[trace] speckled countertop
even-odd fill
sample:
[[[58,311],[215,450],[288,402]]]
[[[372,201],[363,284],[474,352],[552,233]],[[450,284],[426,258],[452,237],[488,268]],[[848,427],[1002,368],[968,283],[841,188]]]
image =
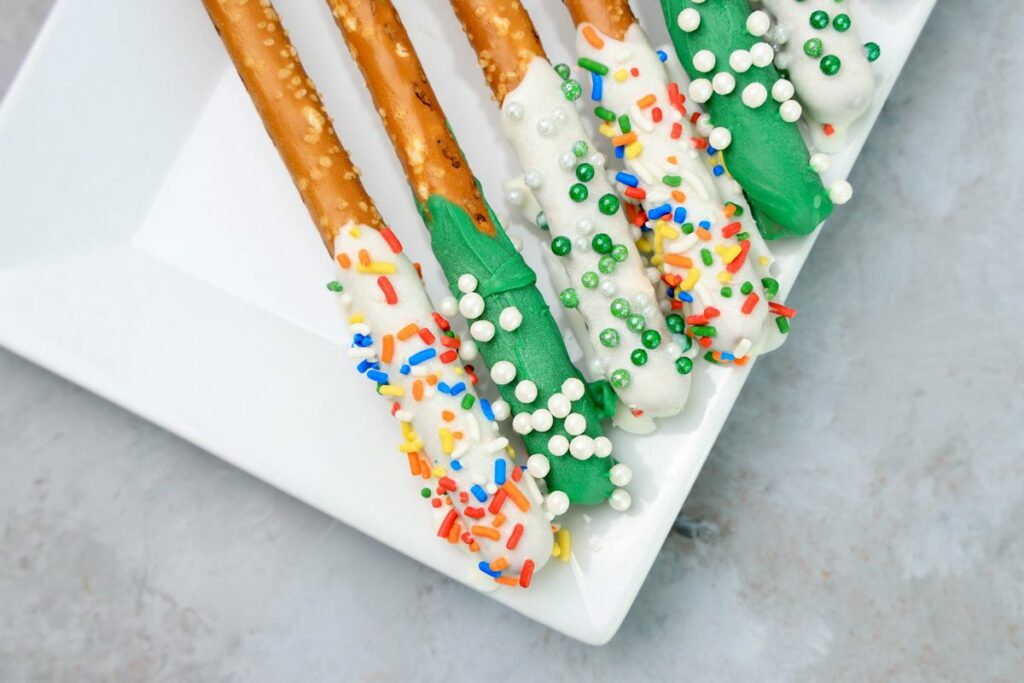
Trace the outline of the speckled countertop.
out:
[[[1024,355],[1024,298],[1019,297],[1024,129],[1017,121],[1024,106],[1023,2],[940,2],[852,176],[858,197],[830,222],[789,301],[801,309],[802,326],[781,350],[759,363],[619,636],[600,650],[568,640],[420,566],[176,438],[11,354],[0,353],[0,680],[321,681],[459,680],[451,662],[472,662],[473,680],[501,680],[513,662],[517,680],[1020,681],[1024,667]],[[6,88],[52,0],[0,0],[0,91]]]

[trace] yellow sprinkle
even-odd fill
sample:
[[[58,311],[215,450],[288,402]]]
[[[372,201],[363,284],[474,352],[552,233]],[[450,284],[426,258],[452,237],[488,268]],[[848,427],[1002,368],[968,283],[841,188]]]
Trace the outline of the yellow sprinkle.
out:
[[[442,449],[445,454],[450,455],[454,448],[454,440],[451,431],[446,428],[442,428],[438,431]]]
[[[727,283],[731,281],[731,274],[727,270],[723,270],[718,273],[717,280],[721,283]]]
[[[361,313],[355,313],[349,316],[348,321],[349,324],[353,324],[362,323],[364,320],[364,314],[360,312]]]
[[[651,264],[655,267],[661,267],[664,262],[664,258],[660,255],[656,254],[652,256],[651,255],[650,260]]]
[[[422,441],[415,439],[417,440],[408,443],[402,444],[399,447],[400,452],[407,453],[416,452],[422,449],[423,445]]]
[[[401,397],[405,395],[405,390],[401,386],[393,385],[381,385],[379,388],[379,393],[384,396]]]
[[[766,255],[761,255],[758,260],[760,266],[767,266],[770,262],[770,258]]]
[[[434,477],[440,478],[446,475],[446,469],[440,466],[435,466],[431,472]]]
[[[559,549],[558,558],[563,562],[568,562],[570,558],[571,543],[570,534],[567,528],[563,528],[558,531],[556,538],[556,542]]]
[[[638,141],[628,145],[625,149],[625,157],[630,160],[635,159],[641,153],[643,149],[643,145]]]
[[[642,237],[636,241],[636,245],[638,250],[644,253],[648,253],[653,251],[653,247],[647,239],[646,237]]]
[[[462,375],[464,372],[463,368],[459,365],[455,365],[451,368],[454,375]]]
[[[352,226],[349,230],[349,234],[354,238],[358,238],[361,236],[361,232],[357,226]]]
[[[729,264],[743,251],[739,245],[733,245],[729,246],[719,245],[715,249],[716,253],[720,256],[725,264]]]
[[[400,422],[403,436],[406,442],[415,440],[418,437],[410,422]]]
[[[685,290],[690,290],[696,283],[699,279],[701,271],[697,268],[693,267],[688,270],[686,277],[680,285],[680,289]]]
[[[620,83],[624,82],[628,76],[628,72],[624,69],[619,69],[613,74],[613,78]]]
[[[674,228],[670,227],[667,223],[662,222],[659,226],[661,235],[665,238],[672,240],[678,239],[680,235],[679,231]]]
[[[365,265],[361,264],[356,265],[357,272],[372,274],[395,274],[397,271],[395,264],[390,262],[371,262]]]
[[[615,127],[611,123],[607,122],[598,127],[599,133],[609,138],[614,137],[617,133]]]
[[[551,555],[553,557],[558,557],[560,553],[560,549],[557,543],[553,543]]]

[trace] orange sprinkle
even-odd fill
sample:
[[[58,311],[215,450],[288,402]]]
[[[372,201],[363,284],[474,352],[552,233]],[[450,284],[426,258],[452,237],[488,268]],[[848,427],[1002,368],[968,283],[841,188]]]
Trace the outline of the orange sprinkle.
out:
[[[671,155],[666,158],[669,163],[674,165],[678,163],[678,159],[675,155]]]
[[[427,382],[430,386],[434,386],[439,382],[437,374],[431,374],[426,377]]]
[[[529,502],[516,485],[510,481],[506,480],[502,485],[502,489],[505,490],[508,496],[519,509],[524,512],[528,511],[530,508]]]
[[[339,253],[336,257],[338,264],[344,269],[349,269],[351,266],[351,261],[349,257],[346,253]]]
[[[636,103],[638,107],[642,109],[648,107],[652,105],[656,102],[656,96],[652,93],[650,93],[639,99]]]
[[[460,440],[464,438],[464,434],[460,431],[457,431],[453,432],[453,438],[456,440]]]
[[[381,356],[381,361],[384,363],[389,363],[392,361],[394,352],[394,336],[388,334],[383,337],[383,346]]]
[[[442,410],[442,417],[445,421],[449,422],[453,420],[455,416],[453,412],[446,410]]]
[[[461,533],[461,526],[459,522],[455,522],[449,532],[447,539],[450,544],[454,544],[458,543]]]
[[[584,37],[590,45],[597,49],[601,49],[604,45],[604,41],[591,25],[587,25],[581,30]]]
[[[471,526],[471,532],[476,536],[480,536],[495,540],[500,540],[500,532],[493,528],[487,526],[477,525]]]
[[[733,361],[735,365],[739,366],[743,366],[744,365],[748,362],[749,358],[749,356],[743,356],[745,357],[737,358]]]
[[[686,194],[679,190],[673,190],[671,193],[672,198],[676,201],[680,203],[686,203]]]
[[[431,464],[425,458],[420,461],[420,475],[423,479],[427,480],[431,479]]]
[[[495,578],[496,582],[502,585],[509,586],[519,586],[519,579],[516,577],[500,576]]]
[[[701,241],[710,241],[712,237],[710,232],[706,228],[698,227],[695,231],[695,233]]]
[[[508,568],[509,564],[507,557],[501,556],[490,563],[489,567],[493,571],[502,571],[507,568]]]
[[[693,266],[692,259],[683,255],[674,253],[665,253],[663,256],[664,263],[683,268],[690,268]]]
[[[735,213],[737,208],[735,204],[727,204],[724,209],[724,213],[726,217],[732,217]]]
[[[500,528],[504,523],[506,519],[505,515],[499,513],[494,516],[493,520],[491,521],[491,525],[496,528]]]
[[[474,541],[469,542],[469,548],[470,552],[475,553],[479,551],[479,545]]]
[[[416,401],[421,401],[423,397],[423,384],[421,380],[418,379],[413,382],[412,392],[413,396]]]
[[[411,323],[398,331],[397,336],[399,340],[404,341],[408,339],[414,335],[418,333],[419,327],[415,323]]]
[[[358,251],[358,260],[361,265],[366,266],[370,264],[371,260],[368,252],[365,248]]]
[[[631,144],[637,140],[636,132],[631,132],[613,137],[611,141],[613,146],[623,146]]]
[[[420,462],[417,453],[410,452],[407,454],[409,463],[411,475],[415,477],[420,474]]]

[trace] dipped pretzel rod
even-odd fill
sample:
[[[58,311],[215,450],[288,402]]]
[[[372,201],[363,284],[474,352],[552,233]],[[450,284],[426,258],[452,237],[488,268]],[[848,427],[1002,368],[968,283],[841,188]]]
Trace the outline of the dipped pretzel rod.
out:
[[[412,476],[436,483],[430,497],[440,521],[437,535],[454,544],[463,544],[481,557],[479,569],[500,584],[529,587],[533,573],[544,565],[552,551],[553,540],[539,490],[531,475],[514,465],[508,443],[498,432],[492,408],[474,392],[470,374],[458,362],[459,339],[450,332],[450,323],[431,305],[414,265],[408,260],[396,235],[384,223],[337,136],[315,86],[306,73],[269,0],[203,0],[206,7],[327,248],[339,266],[338,277],[328,288],[340,292],[354,338],[349,354],[401,425],[403,439],[398,450],[407,458]]]
[[[564,80],[549,63],[528,13],[517,0],[450,0],[479,59],[484,75],[501,109],[501,123],[504,134],[520,160],[527,190],[538,201],[551,234],[552,269],[563,271],[560,279],[568,282],[560,296],[563,305],[578,312],[586,325],[593,372],[608,379],[622,402],[634,417],[664,417],[679,413],[689,394],[692,363],[672,336],[616,195],[605,175],[605,160],[584,128],[574,104],[583,91],[576,82]],[[673,326],[681,331],[684,320],[673,313]],[[633,421],[616,420],[627,429]]]
[[[536,277],[505,234],[486,201],[451,131],[397,12],[389,0],[328,0],[337,24],[364,79],[413,190],[416,201],[431,236],[433,250],[458,301],[458,311],[471,321],[470,330],[504,399],[510,404],[529,453],[530,471],[545,477],[550,491],[545,504],[549,514],[561,514],[572,503],[596,504],[606,500],[618,510],[630,505],[629,494],[615,484],[628,479],[628,469],[610,459],[611,443],[602,433],[601,420],[614,410],[614,398],[605,382],[586,390],[570,360],[559,330],[535,284]]]
[[[698,113],[689,111],[677,84],[670,81],[661,55],[652,48],[624,0],[567,0],[566,4],[577,25],[577,48],[580,66],[601,134],[609,138],[622,167],[614,177],[624,197],[640,204],[633,214],[634,223],[645,231],[638,244],[660,270],[673,309],[685,313],[685,333],[701,347],[707,360],[722,364],[744,364],[753,356],[772,350],[782,342],[794,312],[774,300],[780,286],[774,275],[771,255],[750,218],[751,212],[736,182],[726,173],[719,149],[730,146],[728,136],[712,130],[710,143],[693,128]]]

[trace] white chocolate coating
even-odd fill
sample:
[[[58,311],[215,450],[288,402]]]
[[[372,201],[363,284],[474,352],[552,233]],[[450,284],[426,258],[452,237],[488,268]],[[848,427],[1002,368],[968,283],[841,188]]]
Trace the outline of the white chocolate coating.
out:
[[[561,93],[562,81],[546,60],[538,57],[532,61],[521,83],[507,95],[503,106],[502,129],[524,168],[524,181],[543,211],[552,236],[568,240],[572,250],[558,258],[578,299],[577,310],[586,324],[592,360],[590,369],[598,375],[613,380],[615,371],[625,369],[631,378],[623,387],[612,383],[620,400],[633,412],[657,418],[677,414],[684,406],[689,393],[690,377],[677,372],[675,362],[680,355],[657,305],[656,294],[647,276],[621,209],[609,215],[599,210],[599,198],[615,195],[600,163],[592,154],[594,147],[573,105]],[[644,330],[657,331],[658,343],[654,348],[642,344],[641,333],[628,327],[626,319],[612,315],[612,302],[620,298],[628,302],[632,314],[642,316]],[[607,235],[622,260],[597,252],[593,244],[596,235]],[[571,186],[585,187],[589,195],[582,202],[570,198]],[[601,334],[609,330],[616,332],[619,342],[611,347],[602,342]],[[592,177],[585,180],[577,176],[578,164],[590,164]],[[647,355],[645,364],[633,364],[631,354],[639,348]],[[585,273],[597,274],[597,281],[589,287],[583,284]],[[572,151],[582,142],[589,151],[577,157]],[[589,447],[579,446],[578,453],[587,455]],[[613,270],[606,272],[598,265],[602,262]]]
[[[350,223],[340,230],[334,244],[339,263],[338,280],[344,289],[340,296],[355,338],[349,355],[376,367],[363,369],[370,389],[376,386],[384,404],[401,422],[404,441],[399,448],[408,459],[414,475],[427,474],[422,480],[442,503],[438,523],[454,508],[459,518],[454,542],[479,547],[479,559],[488,563],[509,564],[502,574],[517,577],[528,559],[534,562],[534,571],[541,569],[551,554],[553,537],[542,507],[542,496],[530,473],[515,473],[507,441],[498,431],[497,425],[485,417],[470,378],[456,358],[451,357],[455,337],[446,337],[413,264],[375,229]],[[506,494],[499,510],[504,520],[488,510],[497,492],[514,488],[522,497]],[[511,532],[521,524],[521,538],[508,549]],[[385,290],[389,285],[395,297],[389,302]],[[464,407],[467,395],[473,397],[472,406]],[[474,527],[484,527],[483,532],[473,532]]]

